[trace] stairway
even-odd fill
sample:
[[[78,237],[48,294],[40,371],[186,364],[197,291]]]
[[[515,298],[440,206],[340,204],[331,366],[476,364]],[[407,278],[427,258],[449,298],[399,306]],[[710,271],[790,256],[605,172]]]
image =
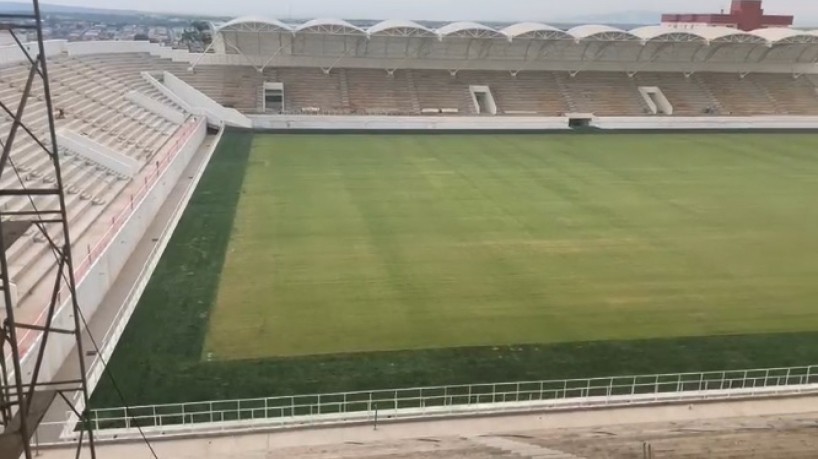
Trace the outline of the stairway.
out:
[[[351,107],[349,96],[348,81],[347,73],[345,69],[340,69],[339,72],[340,81],[341,103],[343,110],[348,111]]]
[[[551,73],[560,92],[563,96],[565,100],[566,104],[568,108],[568,112],[576,112],[576,104],[564,80],[564,74],[559,72]]]
[[[769,103],[777,114],[788,114],[786,107],[779,103],[779,102],[771,93],[766,87],[760,84],[751,76],[746,77],[750,82],[757,92],[763,96]]]
[[[408,86],[410,91],[411,97],[411,101],[412,109],[415,114],[420,114],[421,110],[419,99],[417,95],[417,90],[414,78],[412,69],[406,69],[406,78]]]
[[[704,83],[699,75],[694,73],[689,77],[702,91],[708,98],[711,102],[713,107],[716,111],[716,114],[720,114],[724,112],[724,109],[722,105],[720,100],[716,97],[710,89],[707,84]]]

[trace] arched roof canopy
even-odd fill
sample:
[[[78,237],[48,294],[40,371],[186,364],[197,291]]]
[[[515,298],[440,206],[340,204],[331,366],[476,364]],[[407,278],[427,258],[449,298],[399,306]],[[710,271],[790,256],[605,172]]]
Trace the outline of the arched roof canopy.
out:
[[[523,23],[516,23],[499,31],[507,37],[510,41],[516,39],[532,39],[555,40],[573,39],[574,37],[569,34],[565,31],[549,25],[533,22],[527,22]]]
[[[408,37],[426,37],[437,36],[436,32],[413,21],[401,20],[386,20],[372,26],[366,31],[369,36],[385,36]]]
[[[765,39],[772,44],[814,43],[818,42],[818,31],[808,31],[786,28],[767,28],[754,31],[752,33]]]
[[[728,70],[733,62],[738,66],[756,65],[764,71],[774,65],[807,64],[818,60],[818,31],[774,28],[746,32],[726,27],[697,27],[679,29],[663,26],[640,27],[628,30],[602,25],[583,25],[566,30],[536,22],[524,22],[510,25],[500,30],[485,24],[473,22],[456,22],[434,29],[416,22],[404,20],[385,20],[365,29],[340,19],[317,19],[298,25],[258,16],[247,16],[231,20],[214,28],[214,48],[218,53],[243,55],[264,65],[286,59],[301,59],[309,65],[322,59],[331,59],[334,66],[339,58],[425,60],[438,66],[443,61],[462,62],[474,67],[485,60],[487,68],[526,67],[528,62],[537,61],[537,65],[571,66],[571,62],[582,62],[582,68],[592,68],[597,60],[603,68],[615,62],[621,62],[623,67],[638,65],[649,67],[654,64],[663,68],[680,68],[690,63],[692,68],[706,63]],[[360,65],[380,65],[374,61]],[[394,65],[385,60],[383,65]]]
[[[448,37],[482,38],[497,38],[506,37],[505,35],[495,29],[485,25],[473,22],[456,22],[445,25],[436,31],[441,38]]]
[[[689,31],[702,37],[710,43],[744,43],[767,44],[768,40],[764,37],[760,36],[753,32],[746,32],[732,28],[724,27],[703,26],[690,29]]]
[[[639,40],[639,37],[627,31],[618,28],[602,25],[583,25],[574,27],[568,30],[567,33],[574,37],[578,41],[587,40],[610,41],[632,41]]]
[[[313,19],[298,26],[294,29],[296,33],[316,33],[342,35],[367,35],[365,30],[341,19],[325,18],[321,19]]]
[[[276,19],[272,19],[255,16],[244,16],[229,21],[215,28],[215,33],[231,31],[232,32],[292,32],[292,27]]]
[[[640,38],[644,43],[651,42],[671,43],[706,42],[706,39],[700,35],[686,30],[670,28],[662,26],[646,26],[632,29],[628,32]]]

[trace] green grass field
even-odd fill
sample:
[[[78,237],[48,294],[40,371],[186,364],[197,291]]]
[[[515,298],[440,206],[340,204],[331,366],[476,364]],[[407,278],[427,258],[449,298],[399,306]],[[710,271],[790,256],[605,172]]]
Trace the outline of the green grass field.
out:
[[[260,135],[229,133],[216,153],[113,358],[112,367],[132,404],[439,384],[805,364],[818,362],[818,316],[812,309],[818,297],[818,205],[818,134],[416,135]],[[108,383],[95,393],[94,405],[120,405]]]

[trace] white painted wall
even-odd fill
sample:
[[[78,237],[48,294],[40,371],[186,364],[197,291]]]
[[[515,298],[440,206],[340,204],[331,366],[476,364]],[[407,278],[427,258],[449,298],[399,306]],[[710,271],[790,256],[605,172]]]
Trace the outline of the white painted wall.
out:
[[[206,95],[169,72],[164,72],[162,83],[190,106],[194,108],[199,108],[205,110],[208,114],[208,121],[214,125],[219,125],[222,123],[232,126],[248,128],[252,127],[252,123],[249,118],[232,108],[226,108]],[[219,119],[211,119],[212,115]]]
[[[818,128],[818,116],[769,116],[739,117],[699,116],[697,117],[595,117],[592,126],[604,129],[814,129]]]
[[[659,87],[653,86],[640,86],[638,89],[643,99],[650,109],[652,114],[658,114],[661,110],[662,114],[671,115],[673,114],[673,107]],[[655,97],[656,102],[653,101]]]
[[[79,156],[115,173],[116,174],[123,177],[132,178],[137,174],[142,167],[142,163],[136,159],[95,141],[94,139],[71,130],[63,128],[58,131],[57,134],[59,144],[72,151]]]
[[[475,110],[475,113],[480,113],[481,111],[478,100],[477,93],[483,93],[485,98],[487,107],[489,114],[496,115],[498,110],[493,96],[489,87],[490,86],[478,85],[471,85],[469,89],[471,94]]]
[[[145,41],[91,41],[89,42],[72,42],[68,43],[66,49],[69,55],[73,56],[77,56],[93,54],[141,53],[149,53],[154,49],[161,46]]]
[[[144,71],[140,74],[143,80],[144,80],[166,97],[190,113],[199,114],[206,116],[204,113],[198,113],[184,100],[164,85],[153,75],[149,72]]]
[[[180,147],[177,154],[153,186],[140,202],[135,202],[132,214],[120,228],[102,254],[90,267],[87,275],[77,284],[77,299],[87,320],[94,314],[103,298],[156,214],[206,135],[206,126],[202,119],[197,124],[191,137]],[[74,336],[52,334],[47,347],[40,381],[48,381],[55,375],[74,346]],[[53,325],[59,328],[73,328],[73,318],[72,309],[67,302],[63,302],[55,313]],[[42,335],[38,335],[28,349],[22,360],[24,380],[31,376],[35,359],[35,353],[39,348]]]
[[[17,63],[26,61],[25,55],[16,44],[0,47],[0,65]],[[44,46],[47,57],[52,57],[64,53],[66,49],[67,41],[63,40],[54,40],[52,41],[45,41]],[[26,43],[25,46],[31,57],[36,56],[38,50],[35,43]]]
[[[503,117],[451,116],[336,116],[302,115],[249,115],[255,129],[278,129],[379,130],[551,130],[568,129],[568,120],[571,116],[592,118],[591,126],[603,129],[802,129],[818,129],[818,116],[771,116],[737,117],[700,116],[696,117],[667,117],[655,116],[633,117],[598,117],[585,114],[560,117],[510,116]]]
[[[89,391],[93,391],[104,374],[105,364],[111,356],[135,309],[144,290],[147,286],[156,267],[161,259],[162,255],[174,232],[204,172],[224,133],[223,127],[217,135],[202,162],[201,168],[191,181],[178,205],[163,230],[139,275],[138,281],[133,286],[126,300],[117,313],[104,337],[100,340],[101,346],[100,353],[88,367],[88,383]]]
[[[255,129],[334,129],[367,130],[483,130],[491,129],[502,130],[525,130],[568,129],[568,119],[564,117],[498,117],[432,116],[329,116],[304,115],[249,115]]]
[[[175,124],[180,125],[184,122],[186,116],[183,112],[179,111],[148,96],[137,91],[131,91],[126,94],[126,99],[131,101],[140,106],[170,121]]]

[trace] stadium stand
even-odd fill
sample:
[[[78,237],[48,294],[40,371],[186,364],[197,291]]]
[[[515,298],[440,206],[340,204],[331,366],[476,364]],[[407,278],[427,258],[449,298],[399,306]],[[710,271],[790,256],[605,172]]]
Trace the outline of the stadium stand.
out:
[[[717,94],[718,101],[723,113],[729,115],[756,115],[779,114],[774,98],[769,91],[764,90],[751,79],[743,78],[736,74],[707,73],[694,75],[695,78],[706,86],[712,94]],[[775,93],[784,91],[783,87]]]
[[[216,28],[212,48],[199,54],[137,42],[97,43],[52,43],[49,65],[59,135],[63,137],[61,155],[74,248],[87,271],[92,249],[104,242],[113,224],[131,216],[133,195],[158,176],[160,162],[169,154],[167,146],[184,137],[190,125],[220,127],[231,123],[208,109],[231,108],[251,126],[250,114],[265,113],[266,84],[281,88],[281,113],[266,113],[277,120],[318,118],[322,115],[351,115],[345,120],[370,115],[394,115],[395,123],[417,122],[423,130],[445,118],[457,118],[456,130],[470,123],[481,129],[495,128],[475,96],[475,86],[489,90],[498,115],[508,117],[507,126],[525,122],[524,116],[533,117],[535,129],[567,128],[567,114],[635,119],[633,126],[663,127],[689,116],[704,125],[716,117],[782,119],[781,115],[818,115],[817,34],[793,30],[740,31],[723,29],[672,31],[656,26],[627,31],[604,26],[582,26],[567,30],[532,23],[516,24],[501,30],[474,23],[451,24],[436,30],[404,21],[385,21],[366,30],[338,20],[316,20],[298,27],[260,18],[240,18]],[[22,318],[34,318],[47,302],[40,284],[46,273],[54,267],[41,235],[31,227],[24,228],[8,251]],[[15,142],[12,158],[20,179],[30,184],[55,182],[34,142],[23,135]],[[26,80],[26,68],[0,49],[0,98],[14,111]],[[42,100],[30,100],[25,117],[36,132],[46,130],[46,106]],[[657,105],[644,94],[645,87],[657,89],[672,107],[672,116],[653,116]],[[3,198],[0,207],[21,209],[48,204],[48,197],[29,202],[21,198]],[[8,132],[12,118],[0,111],[0,132]],[[478,455],[486,445],[468,444],[467,457]],[[168,80],[188,83],[171,90]],[[1,187],[18,179],[7,174]],[[805,126],[815,127],[811,117]]]
[[[346,69],[341,71],[346,74],[348,85],[348,95],[352,112],[358,114],[398,114],[419,113],[420,105],[413,76],[411,71],[396,71],[391,75],[382,70],[366,69]]]
[[[515,77],[500,71],[460,71],[454,77],[442,70],[398,70],[391,77],[384,70],[347,68],[333,69],[328,75],[317,68],[266,68],[262,79],[250,68],[233,73],[217,66],[198,67],[194,73],[179,70],[171,64],[168,69],[224,105],[249,113],[260,112],[261,87],[264,81],[283,83],[286,112],[301,114],[410,115],[450,114],[476,115],[469,89],[470,85],[486,85],[491,89],[499,109],[498,114],[558,116],[568,112],[592,113],[601,116],[644,116],[649,111],[638,89],[642,86],[659,87],[674,107],[674,115],[695,116],[714,114],[737,116],[770,115],[818,115],[818,98],[810,78],[795,78],[786,74],[754,74],[741,78],[738,73],[701,73],[687,76],[676,72],[643,72],[630,77],[624,72],[581,72],[573,76],[565,72],[521,72]],[[161,69],[170,62],[156,61],[153,65]]]
[[[696,78],[679,73],[639,73],[634,77],[638,85],[659,87],[674,107],[674,114],[685,116],[698,116],[707,113],[719,113],[719,102],[707,88],[699,83]]]
[[[125,97],[129,91],[140,91],[155,101],[179,111],[184,110],[148,86],[139,77],[139,71],[152,63],[150,57],[135,55],[73,57],[62,56],[52,60],[50,79],[59,135],[71,135],[81,143],[90,142],[115,155],[121,155],[138,163],[141,171],[133,178],[111,169],[108,165],[63,144],[61,148],[63,180],[66,188],[68,213],[76,248],[95,245],[110,223],[103,215],[131,183],[135,183],[152,168],[153,158],[181,126],[142,107]],[[8,256],[12,261],[11,276],[17,286],[18,304],[25,304],[29,296],[34,295],[39,282],[54,265],[42,235],[30,227],[9,249]],[[22,180],[29,186],[35,186],[37,182],[54,183],[55,177],[49,174],[48,161],[31,138],[23,135],[18,138],[11,155],[19,179],[14,175],[6,174],[2,186],[17,186],[16,181]],[[27,73],[26,67],[21,64],[5,66],[0,74],[0,95],[14,111],[24,88]],[[33,131],[43,134],[47,126],[46,107],[42,100],[28,103],[25,117]],[[43,197],[28,201],[22,197],[6,197],[0,204],[5,208],[32,210],[34,206],[47,207],[57,198]],[[0,130],[7,132],[12,120],[4,113],[0,119]],[[43,300],[35,294],[36,301]]]
[[[226,107],[233,108],[245,112],[253,112],[257,110],[258,102],[257,94],[260,90],[262,78],[254,69],[245,67],[233,68],[227,68],[223,66],[209,66],[197,68],[195,72],[180,71],[176,65],[167,66],[168,62],[155,62],[152,68],[160,68],[170,71]]]
[[[312,66],[269,66],[261,69],[248,65],[229,66],[207,63],[196,65],[143,51],[62,54],[51,59],[55,106],[59,111],[58,127],[146,165],[180,125],[134,102],[127,94],[134,91],[178,113],[189,115],[184,107],[146,82],[140,73],[169,71],[219,103],[246,113],[262,113],[265,82],[282,83],[285,114],[424,115],[476,115],[477,109],[469,88],[474,85],[489,87],[500,115],[529,115],[558,116],[570,112],[590,113],[600,116],[644,116],[650,112],[639,87],[656,87],[666,96],[677,116],[818,115],[815,76],[807,75],[798,78],[786,73],[697,72],[692,74],[676,71],[581,71],[503,70],[383,69],[342,66],[329,69]],[[130,179],[65,148],[65,179],[69,192],[69,204],[80,239],[94,224],[98,214],[121,193]],[[35,262],[41,254],[33,239],[33,231],[27,231],[11,250],[18,267],[14,277],[19,280],[20,295],[24,298],[43,274]],[[55,180],[40,173],[45,163],[33,155],[35,144],[24,138],[16,146],[15,161],[25,180]],[[25,79],[25,67],[20,64],[5,64],[0,79],[0,95],[5,101],[20,96]],[[27,115],[35,127],[44,128],[45,104],[37,100],[29,106]],[[23,207],[31,204],[8,198],[0,205]],[[11,119],[4,114],[0,120],[7,129]]]
[[[571,101],[572,111],[611,116],[634,116],[645,115],[647,108],[643,102],[634,82],[624,72],[582,72],[572,77],[564,74],[557,74],[556,77],[561,79],[566,92],[566,97]]]
[[[285,84],[285,107],[289,107],[288,111],[296,113],[303,113],[344,114],[349,112],[349,108],[343,101],[341,72],[335,71],[325,74],[320,68],[282,68],[276,70],[278,78]]]

